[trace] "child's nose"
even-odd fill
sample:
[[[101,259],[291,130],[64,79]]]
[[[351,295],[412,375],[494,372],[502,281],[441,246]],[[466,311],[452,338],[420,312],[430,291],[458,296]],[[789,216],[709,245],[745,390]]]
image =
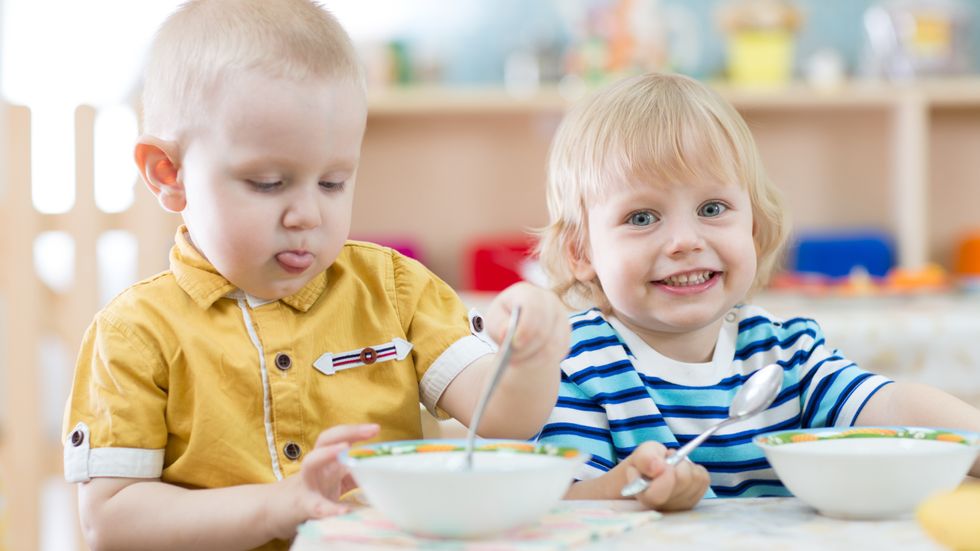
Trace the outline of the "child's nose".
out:
[[[673,256],[699,251],[704,248],[704,242],[696,223],[688,220],[674,220],[670,227],[669,240],[667,248],[667,253]]]
[[[289,203],[283,217],[283,224],[286,228],[293,229],[311,229],[319,226],[322,220],[319,203],[314,195],[305,194],[296,194]]]

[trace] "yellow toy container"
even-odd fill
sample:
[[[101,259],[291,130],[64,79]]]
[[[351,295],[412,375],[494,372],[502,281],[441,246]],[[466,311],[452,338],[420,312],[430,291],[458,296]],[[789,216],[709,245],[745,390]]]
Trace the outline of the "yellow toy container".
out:
[[[759,86],[777,86],[787,84],[792,79],[796,34],[802,16],[791,0],[729,0],[720,5],[718,12],[719,21],[727,36],[727,71],[729,80],[736,85]]]
[[[794,55],[794,34],[790,31],[778,29],[748,29],[732,32],[727,43],[729,48],[728,72],[731,82],[738,85],[761,86],[783,85],[791,81]]]

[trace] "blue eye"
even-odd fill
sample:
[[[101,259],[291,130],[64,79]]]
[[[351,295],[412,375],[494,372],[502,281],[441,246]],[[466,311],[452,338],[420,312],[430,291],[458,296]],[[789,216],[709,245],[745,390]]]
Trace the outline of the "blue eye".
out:
[[[699,216],[707,217],[709,218],[716,217],[728,210],[728,207],[722,203],[717,201],[713,201],[705,204],[700,207],[698,212]]]
[[[628,223],[635,226],[647,226],[657,221],[658,219],[656,215],[649,211],[640,211],[629,214]]]

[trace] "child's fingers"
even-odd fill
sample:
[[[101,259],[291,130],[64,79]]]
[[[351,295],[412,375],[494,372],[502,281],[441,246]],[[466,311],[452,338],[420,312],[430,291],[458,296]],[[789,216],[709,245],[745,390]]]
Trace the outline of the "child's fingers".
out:
[[[674,491],[676,484],[674,468],[666,467],[656,476],[652,478],[648,487],[641,494],[637,495],[637,499],[646,507],[654,509],[659,509],[670,500]]]
[[[655,477],[662,473],[667,467],[665,461],[668,451],[662,444],[655,442],[645,442],[636,448],[628,459],[635,467],[642,474],[649,478]]]
[[[671,500],[671,509],[688,509],[696,505],[702,498],[709,485],[709,475],[703,466],[685,460],[675,466],[675,495]]]
[[[356,425],[338,425],[330,428],[320,433],[316,442],[315,448],[326,446],[342,442],[347,443],[351,443],[372,438],[379,433],[380,427],[376,424],[360,424]]]
[[[301,465],[300,474],[306,486],[312,488],[320,488],[324,470],[333,465],[339,465],[336,461],[337,456],[348,447],[348,443],[343,442],[335,444],[319,446],[305,456]]]
[[[311,508],[311,518],[320,519],[327,517],[346,513],[348,509],[347,507],[329,500],[320,498]]]

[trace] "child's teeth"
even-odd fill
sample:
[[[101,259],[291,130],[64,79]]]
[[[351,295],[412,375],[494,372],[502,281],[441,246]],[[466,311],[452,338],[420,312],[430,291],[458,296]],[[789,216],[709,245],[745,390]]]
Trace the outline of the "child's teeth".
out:
[[[712,272],[700,272],[702,273],[690,274],[683,274],[666,278],[665,281],[669,286],[682,286],[697,285],[705,282],[710,276]]]

